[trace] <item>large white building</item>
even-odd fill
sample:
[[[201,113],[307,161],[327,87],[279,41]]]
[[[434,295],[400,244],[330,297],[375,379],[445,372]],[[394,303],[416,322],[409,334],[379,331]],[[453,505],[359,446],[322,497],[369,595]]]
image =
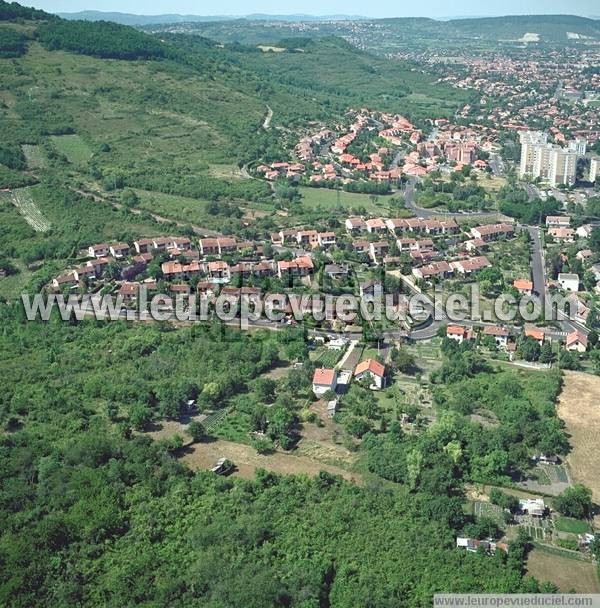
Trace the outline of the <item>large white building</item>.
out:
[[[548,134],[537,131],[525,131],[520,133],[521,148],[520,177],[530,176],[534,178],[539,178],[553,186],[561,184],[568,185],[574,184],[576,180],[577,158],[585,154],[586,146],[586,141],[579,139],[571,141],[566,149],[547,142]]]
[[[574,184],[576,180],[577,159],[578,155],[576,151],[571,149],[563,149],[558,146],[554,146],[550,153],[548,175],[548,181],[552,186],[556,186],[562,184],[570,186]]]

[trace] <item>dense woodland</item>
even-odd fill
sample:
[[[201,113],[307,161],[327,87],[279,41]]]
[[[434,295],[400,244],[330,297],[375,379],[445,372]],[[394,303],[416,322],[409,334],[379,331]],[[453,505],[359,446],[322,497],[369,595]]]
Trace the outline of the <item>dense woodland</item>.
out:
[[[8,606],[168,604],[174,606],[427,606],[434,591],[538,591],[536,581],[522,578],[526,541],[513,542],[510,554],[491,557],[462,553],[454,549],[454,538],[470,521],[462,509],[461,486],[465,476],[495,480],[526,447],[540,443],[513,428],[529,414],[509,413],[519,405],[535,409],[534,418],[553,420],[550,400],[558,379],[535,401],[543,380],[517,382],[504,373],[496,377],[487,372],[443,389],[445,415],[420,438],[407,438],[392,424],[387,432],[368,433],[362,441],[371,469],[401,485],[373,481],[361,488],[325,474],[311,480],[260,473],[254,482],[219,478],[204,472],[192,474],[170,455],[179,446],[154,442],[138,432],[154,420],[178,415],[177,406],[196,396],[203,408],[239,398],[250,389],[257,408],[273,387],[257,386],[252,379],[284,356],[307,357],[302,335],[243,335],[219,326],[178,330],[163,326],[136,326],[123,323],[25,323],[17,306],[1,305],[0,362],[7,381],[0,399],[0,415],[5,431],[1,438],[0,545],[0,603]],[[501,429],[482,435],[460,418],[466,408],[458,397],[471,383],[479,383],[486,403],[513,386],[496,409],[503,422]],[[269,417],[276,424],[287,408],[293,421],[296,404],[279,393]],[[300,377],[292,386],[276,390],[302,392],[307,384]],[[496,442],[493,459],[482,456]]]

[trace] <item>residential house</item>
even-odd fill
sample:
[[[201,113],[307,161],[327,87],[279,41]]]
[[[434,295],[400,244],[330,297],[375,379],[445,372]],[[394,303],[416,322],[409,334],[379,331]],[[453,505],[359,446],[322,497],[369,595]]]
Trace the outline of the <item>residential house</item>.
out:
[[[577,228],[576,231],[577,236],[581,238],[589,238],[591,235],[593,228],[590,224],[586,224]]]
[[[509,333],[508,329],[503,327],[497,326],[485,326],[482,333],[486,336],[490,336],[494,338],[495,343],[498,348],[506,349],[508,344]]]
[[[89,246],[88,251],[89,256],[97,258],[107,256],[110,252],[110,248],[108,244],[97,244],[95,245]]]
[[[571,228],[559,227],[550,227],[547,233],[555,239],[567,242],[574,242],[574,237],[575,231]]]
[[[134,241],[134,246],[138,254],[142,254],[149,253],[153,247],[153,239],[141,239]]]
[[[334,279],[344,279],[348,277],[349,271],[348,266],[337,264],[327,264],[324,268],[324,273],[328,276]]]
[[[533,291],[533,281],[526,279],[517,279],[513,281],[513,286],[520,294],[527,295],[532,295]]]
[[[193,262],[189,264],[184,264],[174,261],[166,261],[160,266],[164,277],[168,280],[181,279],[188,279],[201,274],[202,269],[199,262]]]
[[[438,278],[442,279],[448,276],[452,271],[452,269],[446,261],[440,261],[438,262],[433,262],[427,265],[415,268],[412,271],[413,275],[418,279],[428,280],[434,278]]]
[[[217,240],[218,245],[218,249],[219,255],[222,255],[229,252],[235,252],[238,248],[238,244],[234,238],[228,237],[219,237]]]
[[[570,226],[571,222],[571,216],[547,216],[545,222],[547,227],[566,227]]]
[[[229,266],[227,262],[220,260],[215,261],[211,261],[206,264],[206,271],[209,278],[217,282],[225,282],[229,281],[230,277],[230,270]]]
[[[128,256],[130,251],[130,246],[126,243],[115,243],[111,244],[109,248],[110,254],[116,258],[120,258]]]
[[[54,279],[53,278],[52,284],[54,288],[61,289],[65,287],[71,287],[77,284],[78,280],[73,272],[70,272],[60,275]]]
[[[356,252],[362,253],[369,254],[370,250],[370,242],[366,240],[356,240],[358,241],[353,241],[352,245],[352,249]]]
[[[337,372],[335,369],[319,368],[314,370],[312,385],[313,392],[317,397],[321,397],[328,391],[335,391],[337,384]]]
[[[359,232],[363,232],[367,230],[367,225],[364,219],[360,217],[351,217],[346,219],[345,224],[346,230],[351,234],[357,233]]]
[[[585,250],[580,250],[576,255],[577,259],[583,262],[587,262],[589,260],[593,257],[593,252],[589,249],[583,249]]]
[[[120,287],[118,291],[118,295],[121,296],[124,302],[132,302],[136,300],[138,296],[140,285],[139,283],[131,282],[124,282]]]
[[[577,292],[579,289],[579,276],[574,273],[558,273],[558,282],[561,288],[567,291]]]
[[[534,517],[544,517],[546,514],[546,508],[545,504],[544,499],[540,498],[536,498],[534,499],[519,499],[519,505],[520,511]]]
[[[79,282],[85,279],[91,280],[96,279],[96,272],[94,267],[86,265],[78,268],[73,271],[74,279]]]
[[[514,235],[514,226],[504,223],[499,223],[501,224],[485,225],[477,227],[471,229],[470,233],[473,239],[480,239],[486,242],[497,239],[501,237],[506,237]]]
[[[297,243],[302,246],[308,246],[313,247],[317,246],[319,241],[318,236],[318,232],[315,230],[307,230],[303,231],[298,231],[296,237]]]
[[[220,251],[218,239],[214,238],[204,238],[199,240],[199,248],[202,256],[214,256],[219,255]]]
[[[460,344],[464,341],[473,339],[473,333],[472,329],[463,326],[455,325],[448,325],[446,333],[447,338],[454,340]]]
[[[306,276],[312,273],[314,269],[314,265],[312,259],[308,256],[301,256],[289,261],[279,261],[277,264],[278,269],[277,271],[279,279],[286,275],[301,276]]]
[[[371,258],[376,265],[379,260],[389,252],[390,246],[387,241],[378,241],[376,242],[371,242],[369,246],[369,253]]]
[[[334,232],[330,231],[325,231],[327,232],[322,232],[318,233],[318,245],[323,248],[337,245],[336,244],[336,236]]]
[[[383,288],[381,282],[373,279],[370,279],[362,283],[361,283],[359,287],[360,297],[371,296],[378,296],[382,294]]]
[[[354,376],[357,381],[360,381],[365,378],[370,378],[370,388],[374,390],[380,390],[386,386],[385,366],[381,363],[373,359],[366,359],[357,365],[354,371]]]
[[[578,330],[574,330],[574,331],[568,334],[566,338],[565,346],[568,351],[573,351],[577,352],[582,353],[586,351],[588,346],[588,340],[586,335],[582,332]]]
[[[385,222],[382,218],[373,218],[366,221],[366,227],[368,232],[372,234],[381,234],[387,232],[387,226]]]
[[[477,256],[468,259],[455,261],[450,263],[452,270],[464,276],[470,275],[483,269],[484,268],[491,266],[491,264],[485,256]]]
[[[530,338],[538,342],[540,346],[544,344],[545,338],[545,332],[543,329],[532,326],[525,326],[524,335],[526,338]]]

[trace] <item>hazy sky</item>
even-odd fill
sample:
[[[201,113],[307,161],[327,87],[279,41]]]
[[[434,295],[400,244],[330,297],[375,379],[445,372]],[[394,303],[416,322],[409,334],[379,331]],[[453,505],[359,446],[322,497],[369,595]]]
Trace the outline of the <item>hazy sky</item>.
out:
[[[575,14],[589,16],[600,15],[598,0],[506,0],[502,1],[460,0],[452,2],[445,0],[429,0],[425,3],[403,0],[364,1],[356,0],[290,0],[284,2],[273,0],[220,0],[216,2],[195,2],[191,0],[94,0],[21,0],[22,4],[43,9],[50,12],[74,12],[82,10],[114,11],[143,14],[175,13],[201,15],[240,15],[254,13],[287,14],[302,13],[318,15],[333,14],[350,14],[377,17],[425,16],[430,17],[503,15],[512,14]]]

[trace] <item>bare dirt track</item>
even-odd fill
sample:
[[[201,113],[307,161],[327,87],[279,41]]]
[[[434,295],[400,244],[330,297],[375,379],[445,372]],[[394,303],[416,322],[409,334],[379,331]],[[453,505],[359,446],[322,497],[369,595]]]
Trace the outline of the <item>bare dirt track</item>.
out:
[[[578,372],[565,371],[564,382],[564,387],[559,399],[558,412],[559,416],[565,423],[572,451],[567,457],[573,481],[585,484],[593,491],[593,499],[595,503],[600,504],[600,451],[598,447],[600,443],[600,377]]]

